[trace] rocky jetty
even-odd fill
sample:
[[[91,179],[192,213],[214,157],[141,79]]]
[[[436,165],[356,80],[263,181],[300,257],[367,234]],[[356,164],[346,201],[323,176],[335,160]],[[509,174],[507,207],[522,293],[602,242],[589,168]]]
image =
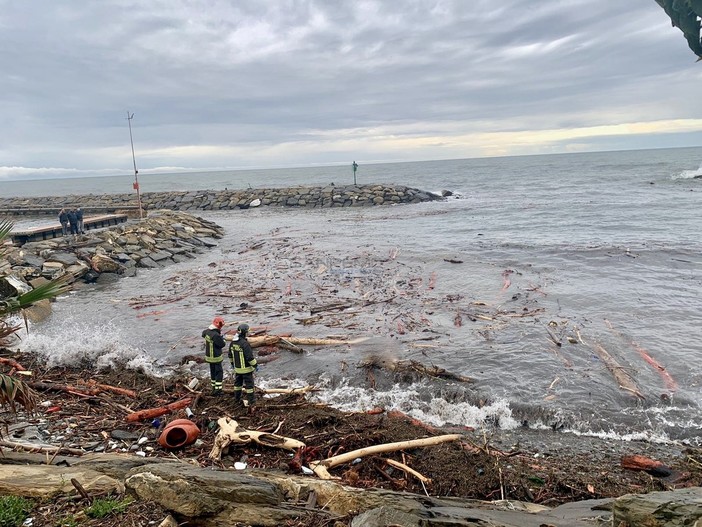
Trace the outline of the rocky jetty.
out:
[[[199,210],[220,210],[243,209],[260,206],[275,206],[309,208],[352,207],[361,207],[394,204],[408,204],[445,199],[441,196],[414,188],[398,185],[353,185],[337,186],[332,184],[324,187],[254,188],[239,190],[216,190],[161,192],[146,192],[141,194],[142,207],[147,210],[166,209],[186,211]],[[57,212],[63,207],[79,206],[87,213],[98,211],[113,211],[133,209],[137,207],[137,200],[134,192],[129,194],[79,195],[27,198],[0,198],[0,212],[16,214],[45,212],[50,213]]]
[[[65,276],[70,280],[105,283],[112,282],[121,277],[135,275],[138,268],[155,269],[171,263],[181,262],[193,257],[205,249],[217,245],[214,240],[222,237],[223,229],[214,223],[184,212],[162,210],[152,212],[142,221],[123,224],[76,237],[69,236],[25,244],[21,247],[8,248],[5,259],[0,262],[0,293],[7,288],[13,288],[16,292],[23,293],[47,281]]]

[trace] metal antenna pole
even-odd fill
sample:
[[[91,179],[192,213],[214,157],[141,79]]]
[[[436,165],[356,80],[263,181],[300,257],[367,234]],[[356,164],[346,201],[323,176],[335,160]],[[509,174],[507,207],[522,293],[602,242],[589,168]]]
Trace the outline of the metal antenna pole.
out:
[[[132,112],[131,116],[128,110],[127,112],[127,118],[129,126],[130,140],[131,147],[133,159],[135,181],[132,187],[136,190],[139,210],[140,219],[143,219],[143,212],[140,194],[140,189],[138,179],[138,172],[136,164],[131,126],[131,121],[135,115]]]

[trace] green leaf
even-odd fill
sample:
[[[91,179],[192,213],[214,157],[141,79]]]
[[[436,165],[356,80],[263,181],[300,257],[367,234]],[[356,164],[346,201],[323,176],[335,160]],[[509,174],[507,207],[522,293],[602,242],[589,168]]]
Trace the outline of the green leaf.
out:
[[[36,400],[32,391],[26,383],[20,380],[5,374],[0,374],[0,406],[9,406],[12,412],[15,413],[17,409],[16,404],[23,406],[26,411],[33,412],[36,407]]]

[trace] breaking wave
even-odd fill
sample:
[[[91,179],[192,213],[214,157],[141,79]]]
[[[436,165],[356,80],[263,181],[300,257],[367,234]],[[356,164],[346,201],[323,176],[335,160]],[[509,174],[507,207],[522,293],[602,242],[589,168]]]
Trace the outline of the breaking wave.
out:
[[[418,383],[408,386],[393,385],[388,391],[379,391],[357,386],[351,386],[346,379],[334,387],[328,377],[322,376],[317,386],[321,390],[315,394],[312,399],[346,412],[363,412],[379,407],[387,410],[398,410],[429,425],[440,427],[449,425],[479,428],[488,426],[508,430],[516,428],[521,425],[512,417],[512,411],[507,400],[497,400],[479,407],[467,402],[451,402],[440,396],[429,395],[429,389],[424,383]]]
[[[685,170],[679,173],[672,176],[672,179],[690,179],[698,177],[702,177],[702,165],[695,170]]]
[[[142,371],[149,375],[158,376],[164,373],[160,368],[156,368],[153,359],[145,351],[125,343],[128,329],[119,327],[111,323],[107,323],[98,327],[91,321],[73,319],[56,326],[45,325],[40,333],[31,332],[22,339],[21,352],[37,354],[45,360],[48,367],[80,367],[87,364],[94,365],[101,369],[110,368],[120,364],[130,369]]]

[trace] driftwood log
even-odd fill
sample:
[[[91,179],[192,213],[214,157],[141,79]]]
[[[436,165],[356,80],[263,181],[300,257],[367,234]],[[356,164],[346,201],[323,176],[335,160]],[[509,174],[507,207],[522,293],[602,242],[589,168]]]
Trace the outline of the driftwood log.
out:
[[[6,364],[18,371],[27,371],[27,369],[23,367],[20,363],[15,360],[11,358],[0,357],[0,364]]]
[[[78,384],[83,384],[96,389],[100,391],[107,391],[133,398],[137,398],[137,393],[133,390],[115,386],[97,383],[95,380],[91,379],[87,381],[78,381]]]
[[[424,376],[446,379],[464,383],[473,382],[471,378],[450,372],[437,366],[426,366],[415,360],[386,360],[376,357],[372,357],[361,362],[358,367],[369,369],[378,368],[400,373],[415,373]]]
[[[232,443],[239,444],[245,444],[253,441],[262,445],[290,450],[294,451],[299,448],[305,447],[305,443],[294,439],[274,434],[250,430],[240,427],[237,421],[227,417],[223,417],[218,420],[218,424],[220,428],[215,439],[213,447],[209,455],[210,459],[220,459],[223,450]]]
[[[672,469],[660,461],[656,460],[640,455],[630,455],[621,457],[621,467],[625,469],[637,471],[644,471],[653,476],[660,477],[670,477],[673,473]]]
[[[377,445],[363,448],[335,456],[319,461],[311,462],[310,467],[319,478],[324,479],[335,479],[329,474],[328,469],[347,462],[352,461],[357,458],[379,453],[392,452],[409,449],[435,445],[447,442],[456,441],[461,439],[463,435],[457,434],[448,434],[434,437]]]
[[[595,351],[606,367],[612,374],[619,385],[621,389],[643,400],[645,399],[645,397],[638,387],[636,383],[629,373],[609,354],[605,348],[598,344],[595,347]]]
[[[383,459],[387,464],[399,469],[403,471],[408,474],[413,476],[422,482],[426,484],[431,484],[431,479],[425,476],[408,466],[404,464],[394,460],[390,459]]]
[[[298,346],[327,346],[350,345],[361,343],[367,339],[361,338],[348,340],[340,339],[305,338],[300,337],[269,335],[264,336],[257,336],[249,337],[248,341],[253,348],[265,346],[275,346],[301,354],[304,350]]]
[[[21,443],[4,440],[0,440],[0,447],[4,447],[16,450],[22,450],[30,452],[53,453],[60,453],[81,456],[87,453],[86,451],[79,449],[60,446],[56,447],[52,446],[45,446],[33,445],[29,443]]]
[[[605,323],[612,332],[619,337],[630,342],[631,346],[635,349],[645,362],[647,362],[661,377],[665,384],[667,389],[671,392],[676,392],[678,389],[678,384],[663,365],[662,365],[635,341],[633,341],[615,328],[610,321],[605,319]]]
[[[132,390],[98,383],[94,380],[82,381],[77,381],[81,386],[62,385],[54,383],[34,381],[25,381],[32,388],[41,391],[53,391],[69,393],[75,395],[85,397],[95,397],[104,392],[111,392],[133,398],[138,394]]]
[[[192,400],[191,398],[186,398],[160,407],[141,410],[128,414],[125,418],[127,422],[134,422],[147,419],[151,419],[165,415],[175,410],[181,409],[189,406]]]
[[[315,391],[318,389],[313,385],[307,385],[307,386],[295,388],[276,388],[260,389],[260,393],[267,394],[303,394]]]

